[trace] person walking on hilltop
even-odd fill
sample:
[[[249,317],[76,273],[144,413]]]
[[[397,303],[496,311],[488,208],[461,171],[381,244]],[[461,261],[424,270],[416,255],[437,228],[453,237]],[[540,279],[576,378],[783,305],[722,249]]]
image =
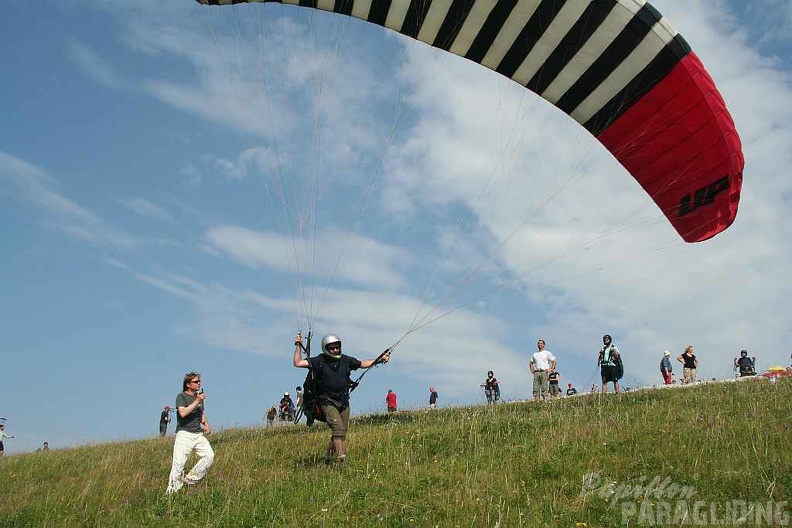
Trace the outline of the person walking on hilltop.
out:
[[[214,452],[206,436],[212,432],[204,410],[205,393],[203,392],[200,374],[193,372],[189,372],[183,378],[183,391],[177,395],[175,404],[177,417],[176,436],[173,452],[173,458],[166,495],[178,492],[184,484],[193,485],[197,483],[205,477],[214,460]],[[193,449],[200,458],[195,465],[187,474],[183,475],[185,465]]]
[[[548,396],[549,390],[549,375],[550,371],[554,371],[556,367],[556,357],[549,351],[545,349],[546,342],[541,339],[537,343],[538,350],[533,354],[529,364],[530,371],[533,375],[533,397],[535,401],[545,400]]]
[[[602,383],[601,394],[607,394],[607,384],[611,382],[614,384],[614,390],[617,395],[620,392],[619,383],[621,376],[621,359],[619,349],[613,342],[611,336],[607,334],[603,336],[603,347],[599,350],[598,357],[598,364],[601,369],[601,375]]]
[[[431,386],[429,388],[430,395],[429,400],[429,408],[431,409],[435,409],[437,405],[438,395],[437,390],[436,392],[435,387]]]
[[[500,391],[499,384],[498,380],[494,376],[493,371],[487,371],[487,377],[484,382],[480,386],[485,389],[485,395],[487,399],[487,404],[493,404],[500,400]]]
[[[171,419],[170,415],[171,409],[169,406],[165,406],[161,414],[159,424],[159,435],[162,437],[166,436],[168,424],[170,423]]]
[[[331,430],[331,438],[325,453],[324,461],[328,464],[332,462],[333,454],[340,463],[346,462],[346,440],[350,411],[349,401],[350,389],[350,372],[361,368],[368,369],[380,363],[387,363],[391,357],[389,349],[375,359],[360,360],[342,353],[342,342],[337,336],[330,334],[324,336],[321,343],[322,354],[302,359],[302,337],[299,332],[294,341],[295,347],[293,357],[293,367],[309,369],[313,374],[316,385],[316,394],[328,426]]]
[[[675,358],[681,363],[683,363],[683,384],[692,384],[696,382],[698,362],[698,360],[693,353],[693,347],[689,345],[685,349],[684,353]]]
[[[671,385],[673,380],[672,379],[672,366],[670,358],[671,354],[670,350],[665,350],[662,357],[660,364],[660,371],[664,381],[664,385]]]
[[[385,399],[386,403],[387,411],[388,413],[392,413],[397,411],[397,397],[396,393],[389,389]]]

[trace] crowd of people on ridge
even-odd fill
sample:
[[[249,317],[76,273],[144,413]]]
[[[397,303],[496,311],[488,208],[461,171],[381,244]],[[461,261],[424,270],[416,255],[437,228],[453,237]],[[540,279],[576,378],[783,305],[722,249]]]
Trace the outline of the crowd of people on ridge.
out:
[[[294,340],[293,367],[309,370],[304,387],[297,386],[297,404],[286,391],[278,406],[271,406],[265,416],[268,425],[272,425],[276,418],[287,421],[294,420],[295,415],[303,411],[310,425],[314,419],[325,422],[331,433],[323,458],[324,464],[345,463],[347,459],[346,441],[350,412],[350,393],[356,385],[350,378],[351,371],[370,368],[390,361],[390,348],[374,359],[362,360],[343,354],[341,340],[333,334],[324,335],[321,344],[322,353],[313,357],[303,357],[302,335],[298,333]],[[214,452],[207,438],[211,431],[204,408],[206,394],[202,391],[200,373],[190,372],[184,376],[182,390],[176,397],[175,410],[166,405],[160,416],[160,435],[164,437],[171,419],[170,414],[175,411],[177,424],[172,463],[165,494],[177,493],[184,485],[194,485],[203,479],[214,460]],[[530,356],[529,367],[533,380],[532,394],[535,402],[558,398],[562,395],[560,374],[557,369],[557,357],[547,349],[545,340],[541,339],[537,343],[537,351]],[[624,372],[621,354],[611,336],[606,334],[597,355],[597,365],[600,371],[601,395],[608,392],[608,384],[612,383],[615,394],[620,392],[619,382]],[[676,359],[683,367],[682,384],[696,383],[699,363],[690,345]],[[500,385],[493,371],[489,371],[482,385],[488,404],[494,404],[501,400]],[[746,350],[742,350],[739,358],[734,358],[734,368],[742,377],[755,375],[755,357],[749,358]],[[666,350],[661,357],[660,372],[665,385],[673,384],[671,352]],[[397,394],[390,388],[384,398],[388,414],[398,411]],[[435,410],[439,396],[435,386],[430,386],[429,408]],[[196,464],[185,474],[186,463],[193,450],[198,458]],[[570,397],[578,394],[577,389],[569,382],[565,394]],[[2,455],[2,438],[11,438],[0,424],[0,455]],[[597,385],[593,383],[589,393],[596,393]]]

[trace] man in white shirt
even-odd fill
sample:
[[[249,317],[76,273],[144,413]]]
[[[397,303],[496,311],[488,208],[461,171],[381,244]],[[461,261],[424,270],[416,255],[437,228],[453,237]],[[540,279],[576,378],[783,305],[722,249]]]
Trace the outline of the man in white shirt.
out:
[[[549,390],[549,382],[548,375],[551,370],[555,370],[556,366],[556,358],[551,352],[545,349],[545,341],[540,339],[537,344],[538,351],[533,354],[529,364],[529,367],[533,375],[533,396],[535,401],[543,400],[547,398]]]

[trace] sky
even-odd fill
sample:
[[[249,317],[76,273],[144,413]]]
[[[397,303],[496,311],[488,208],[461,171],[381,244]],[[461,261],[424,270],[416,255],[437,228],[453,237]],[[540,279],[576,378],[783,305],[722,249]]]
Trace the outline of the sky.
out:
[[[370,372],[353,396],[353,414],[383,411],[386,391],[395,390],[403,409],[427,408],[430,384],[438,389],[441,407],[483,403],[482,380],[493,369],[507,400],[531,397],[528,361],[540,338],[557,357],[561,381],[586,389],[597,380],[596,356],[603,333],[611,334],[624,355],[626,386],[660,383],[659,362],[665,348],[676,354],[693,344],[702,377],[732,377],[732,359],[745,347],[761,369],[790,362],[790,284],[792,180],[792,4],[782,0],[658,0],[653,3],[686,39],[714,78],[736,122],[746,161],[740,207],[735,224],[715,238],[695,245],[684,243],[629,174],[579,125],[523,88],[479,66],[378,28],[321,12],[277,5],[209,8],[190,1],[123,0],[7,1],[0,24],[3,70],[0,81],[0,416],[7,418],[6,454],[33,451],[46,440],[55,448],[154,436],[162,406],[173,404],[185,372],[199,371],[205,383],[207,415],[214,429],[260,426],[265,410],[302,382],[306,373],[291,366],[295,332],[339,335],[347,354],[366,360],[397,343],[391,362]]]

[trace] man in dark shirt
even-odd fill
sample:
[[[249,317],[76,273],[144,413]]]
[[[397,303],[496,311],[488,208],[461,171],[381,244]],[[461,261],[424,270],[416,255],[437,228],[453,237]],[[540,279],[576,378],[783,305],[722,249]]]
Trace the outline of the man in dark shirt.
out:
[[[429,404],[430,409],[433,409],[437,407],[438,394],[434,387],[433,386],[429,388],[430,393]]]
[[[346,434],[348,426],[350,410],[349,406],[350,376],[351,371],[370,368],[379,363],[388,363],[390,356],[390,351],[375,359],[359,360],[350,356],[343,355],[341,351],[341,341],[337,336],[330,334],[324,336],[321,344],[322,354],[307,358],[302,358],[302,336],[298,333],[294,341],[295,347],[293,358],[293,365],[298,368],[308,368],[313,373],[318,397],[327,425],[332,429],[331,438],[324,457],[325,463],[330,463],[334,453],[339,462],[346,462]]]
[[[734,363],[735,367],[739,369],[740,377],[753,376],[755,375],[755,358],[749,358],[747,350],[742,350],[740,359],[735,358]]]
[[[572,383],[569,383],[566,391],[566,395],[568,396],[572,396],[577,394],[577,390],[574,387]]]
[[[162,411],[159,423],[159,430],[160,436],[166,436],[167,428],[168,424],[170,421],[170,413],[171,409],[169,406],[165,406],[163,411]]]
[[[192,485],[204,478],[214,459],[214,453],[205,435],[209,435],[211,431],[204,409],[205,395],[201,386],[200,373],[190,372],[185,375],[183,382],[183,392],[179,393],[176,398],[177,423],[172,465],[166,494],[175,493],[181,489],[184,484]],[[183,473],[187,460],[194,449],[200,459],[185,477]]]

